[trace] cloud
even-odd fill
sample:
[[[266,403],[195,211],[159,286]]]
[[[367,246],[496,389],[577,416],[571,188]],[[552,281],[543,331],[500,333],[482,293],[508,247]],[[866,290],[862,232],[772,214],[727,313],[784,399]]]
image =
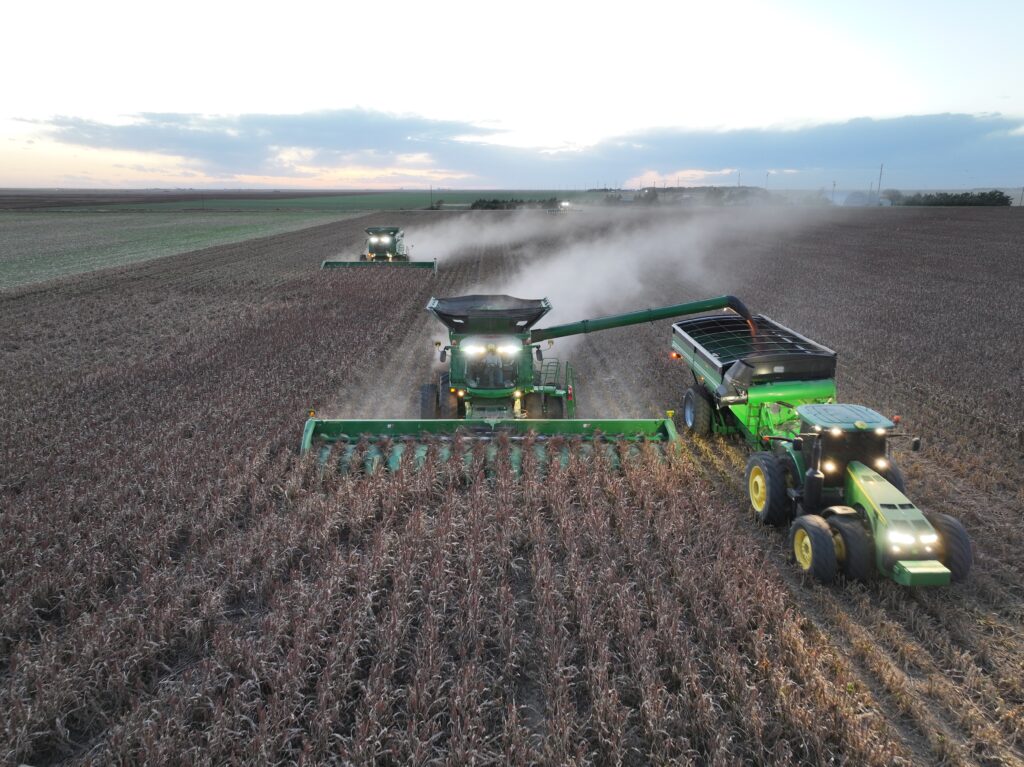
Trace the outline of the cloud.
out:
[[[494,143],[497,131],[466,122],[436,120],[354,108],[288,115],[252,114],[228,116],[175,113],[143,113],[120,125],[64,115],[38,124],[49,138],[64,144],[140,152],[176,158],[181,166],[223,180],[273,179],[360,185],[360,177],[387,183],[427,184],[442,180],[473,188],[564,188],[662,183],[715,183],[737,170],[754,183],[770,173],[806,187],[865,183],[884,161],[887,181],[902,187],[1012,185],[1024,174],[1024,123],[1001,115],[936,114],[882,119],[867,118],[789,129],[708,130],[658,129],[612,138],[570,151],[552,151],[552,147],[515,147]]]

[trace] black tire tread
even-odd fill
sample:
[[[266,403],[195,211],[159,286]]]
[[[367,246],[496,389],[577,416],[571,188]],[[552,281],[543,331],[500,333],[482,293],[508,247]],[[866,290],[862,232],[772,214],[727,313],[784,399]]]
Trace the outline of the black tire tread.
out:
[[[689,431],[700,436],[709,436],[712,432],[712,405],[710,397],[702,387],[694,385],[689,387],[684,395],[683,406],[683,422]],[[693,400],[693,425],[686,424],[685,415],[687,402]]]
[[[818,515],[808,514],[798,517],[791,526],[788,540],[790,556],[795,562],[794,545],[795,532],[799,529],[804,529],[810,538],[812,550],[812,562],[808,573],[821,583],[826,584],[833,583],[837,570],[837,559],[831,530],[827,522]]]
[[[828,518],[828,524],[842,539],[846,558],[838,565],[847,580],[867,581],[874,575],[876,568],[874,546],[870,535],[859,518],[851,515],[836,515]]]
[[[953,517],[942,513],[932,513],[926,515],[926,519],[935,529],[938,534],[942,548],[942,563],[951,571],[951,581],[960,582],[966,579],[973,564],[973,555],[970,537],[960,521]]]
[[[767,487],[767,502],[762,512],[755,512],[758,520],[763,524],[777,527],[783,526],[789,522],[789,501],[786,491],[785,479],[782,466],[778,459],[771,453],[762,451],[753,453],[748,460],[745,476],[748,489],[751,470],[756,465],[760,465],[765,476]]]

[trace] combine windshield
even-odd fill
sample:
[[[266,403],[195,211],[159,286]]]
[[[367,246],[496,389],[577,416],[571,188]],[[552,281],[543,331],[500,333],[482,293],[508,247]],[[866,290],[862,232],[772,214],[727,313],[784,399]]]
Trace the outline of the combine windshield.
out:
[[[479,389],[504,389],[516,387],[520,354],[523,348],[522,342],[515,338],[488,337],[486,338],[468,338],[460,345],[466,360],[466,380],[469,387]]]

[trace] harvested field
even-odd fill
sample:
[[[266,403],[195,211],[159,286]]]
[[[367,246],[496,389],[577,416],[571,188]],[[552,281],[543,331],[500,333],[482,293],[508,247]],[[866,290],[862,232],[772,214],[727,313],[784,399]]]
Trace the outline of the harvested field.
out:
[[[1024,217],[1019,210],[841,210],[762,221],[732,210],[619,221],[596,212],[570,217],[463,216],[486,244],[447,252],[440,271],[316,270],[321,258],[358,247],[367,217],[0,292],[0,429],[0,760],[6,763],[352,763],[1024,764],[1024,505],[1022,424],[1007,407],[1024,384],[1021,360]],[[732,292],[753,308],[839,351],[841,396],[903,416],[927,449],[898,456],[920,505],[959,516],[975,539],[976,565],[969,582],[941,590],[904,590],[888,581],[825,587],[803,580],[785,560],[783,536],[752,524],[742,484],[745,449],[730,441],[688,439],[667,459],[630,460],[620,469],[576,453],[565,468],[524,464],[521,478],[501,467],[489,481],[429,451],[427,471],[326,478],[295,450],[307,408],[355,417],[415,415],[416,387],[431,376],[439,330],[423,310],[428,298],[505,285],[524,296],[549,294],[567,319]],[[591,335],[566,346],[579,370],[582,416],[650,416],[679,405],[686,372],[667,357],[670,322]],[[675,256],[644,259],[620,249],[639,230]],[[431,242],[422,216],[389,214],[416,244]],[[605,301],[595,280],[605,266],[622,295]],[[578,276],[574,286],[553,282],[567,263]],[[629,280],[600,250],[628,259]]]

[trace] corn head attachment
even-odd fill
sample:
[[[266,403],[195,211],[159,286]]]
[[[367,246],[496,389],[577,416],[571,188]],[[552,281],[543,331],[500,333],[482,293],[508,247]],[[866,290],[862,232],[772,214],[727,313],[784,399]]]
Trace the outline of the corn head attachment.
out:
[[[565,466],[575,458],[589,460],[598,457],[616,468],[631,460],[656,460],[663,457],[678,437],[671,419],[638,419],[551,420],[509,419],[356,420],[311,418],[306,422],[301,445],[302,453],[314,451],[320,464],[341,474],[372,474],[378,471],[434,471],[455,470],[471,478],[493,475],[505,469],[518,476],[530,464],[542,471],[553,465]]]

